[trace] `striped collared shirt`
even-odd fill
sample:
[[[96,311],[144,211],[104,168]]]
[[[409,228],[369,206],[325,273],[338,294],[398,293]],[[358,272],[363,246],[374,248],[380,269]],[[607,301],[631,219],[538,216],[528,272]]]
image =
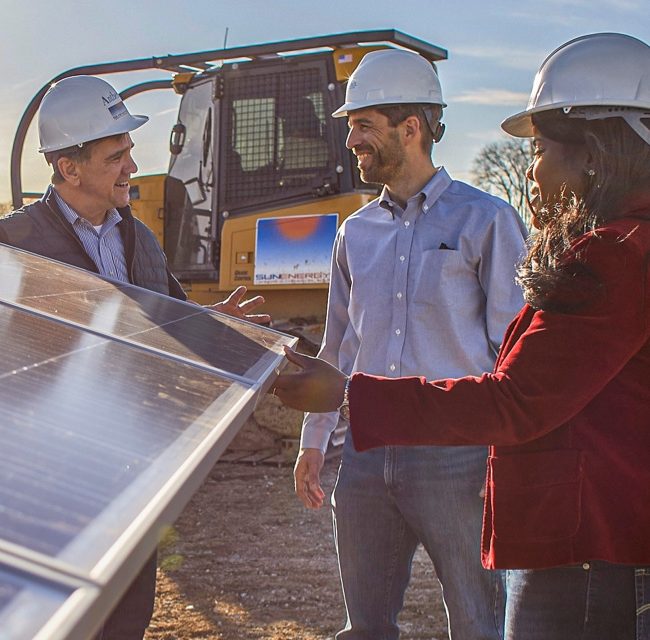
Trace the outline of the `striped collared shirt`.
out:
[[[57,205],[76,233],[86,252],[96,265],[101,275],[125,282],[129,282],[128,272],[122,239],[117,225],[122,219],[118,211],[114,208],[107,211],[105,219],[101,227],[95,227],[87,220],[78,215],[65,201],[55,189],[53,189]]]

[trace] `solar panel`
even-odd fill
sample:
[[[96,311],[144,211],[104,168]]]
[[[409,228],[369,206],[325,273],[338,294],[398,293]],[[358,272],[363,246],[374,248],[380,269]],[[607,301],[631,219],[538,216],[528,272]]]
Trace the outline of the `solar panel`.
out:
[[[48,602],[39,609],[47,618],[47,637],[82,637],[103,619],[154,547],[160,526],[174,519],[256,404],[283,361],[282,345],[296,343],[294,338],[132,286],[107,280],[89,273],[0,245],[0,342],[4,347],[0,366],[0,546],[0,608],[0,638],[38,637],[11,631],[20,627],[4,621],[28,617],[32,593]],[[86,608],[64,604],[83,595]]]
[[[40,629],[44,628],[55,615],[66,603],[76,591],[75,587],[68,584],[60,584],[55,581],[14,568],[0,562],[0,638],[35,638]]]
[[[86,271],[49,261],[46,270],[42,266],[44,259],[22,252],[0,254],[0,298],[15,305],[98,332],[182,357],[194,362],[236,374],[256,378],[281,349],[284,338],[279,334],[211,312],[200,306],[190,303],[181,304],[176,300],[128,284],[101,279]]]

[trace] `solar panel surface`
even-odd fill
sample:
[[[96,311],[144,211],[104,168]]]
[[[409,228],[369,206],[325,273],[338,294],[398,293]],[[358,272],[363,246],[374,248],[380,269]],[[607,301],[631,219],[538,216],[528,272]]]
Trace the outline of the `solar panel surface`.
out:
[[[38,637],[39,628],[50,638],[83,636],[101,613],[106,615],[141,563],[152,552],[160,526],[174,519],[249,413],[283,361],[282,345],[296,343],[294,338],[132,286],[103,279],[89,273],[0,245],[0,342],[4,347],[0,366],[0,560],[0,639]],[[39,617],[31,615],[30,603],[41,602]],[[69,606],[83,592],[85,606]]]

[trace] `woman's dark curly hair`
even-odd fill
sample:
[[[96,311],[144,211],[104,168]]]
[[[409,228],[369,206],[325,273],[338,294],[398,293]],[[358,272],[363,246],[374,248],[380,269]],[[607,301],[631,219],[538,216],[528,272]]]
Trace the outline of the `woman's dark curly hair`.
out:
[[[625,200],[642,190],[650,191],[650,146],[619,117],[596,120],[572,118],[559,109],[533,115],[533,125],[546,137],[565,145],[584,145],[591,156],[594,176],[586,176],[584,192],[580,194],[562,192],[557,201],[535,213],[544,227],[531,237],[528,255],[518,269],[517,281],[523,287],[525,300],[534,308],[568,312],[579,308],[593,297],[599,284],[591,273],[577,260],[563,261],[575,240],[586,233],[593,232],[604,223],[623,215]]]

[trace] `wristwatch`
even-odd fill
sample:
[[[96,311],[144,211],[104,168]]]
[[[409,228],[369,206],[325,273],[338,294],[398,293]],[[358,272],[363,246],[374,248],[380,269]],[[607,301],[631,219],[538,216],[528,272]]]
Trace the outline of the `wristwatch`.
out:
[[[351,378],[347,377],[344,388],[343,400],[341,404],[338,409],[340,417],[349,422],[350,418],[349,397],[349,387]]]

